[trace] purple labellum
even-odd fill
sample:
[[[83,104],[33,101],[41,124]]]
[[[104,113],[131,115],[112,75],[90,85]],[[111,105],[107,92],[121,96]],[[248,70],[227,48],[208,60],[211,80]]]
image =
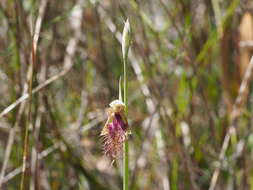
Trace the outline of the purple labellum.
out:
[[[108,132],[105,136],[104,148],[105,154],[114,158],[118,157],[119,154],[122,150],[123,142],[124,142],[126,138],[125,133],[127,126],[127,124],[125,124],[120,114],[116,112],[111,123],[108,123],[106,127],[107,127]]]
[[[122,130],[120,126],[119,127],[118,123],[113,121],[113,122],[108,124],[108,132],[111,138],[112,138],[120,132],[120,130]]]
[[[125,123],[124,122],[120,114],[121,113],[115,113],[115,119],[113,120],[117,120],[116,121],[121,128],[122,130],[126,131],[127,127],[127,124]]]
[[[127,119],[125,113],[125,106],[123,102],[119,100],[115,100],[109,104],[111,106],[109,107],[107,112],[108,114],[108,118],[104,127],[102,130],[101,135],[103,136],[104,140],[104,147],[103,145],[104,153],[108,156],[109,156],[114,159],[118,157],[122,151],[124,141],[127,140],[127,139],[129,132]]]

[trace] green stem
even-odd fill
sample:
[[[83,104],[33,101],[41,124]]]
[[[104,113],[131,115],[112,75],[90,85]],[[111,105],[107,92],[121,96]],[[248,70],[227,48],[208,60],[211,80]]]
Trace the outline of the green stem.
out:
[[[128,93],[128,89],[127,76],[127,60],[124,60],[124,88],[123,86],[124,90],[124,98],[125,110],[126,116],[128,113],[128,96],[127,98]]]
[[[129,163],[128,150],[129,152],[128,141],[127,139],[124,143],[123,148],[124,153],[123,158],[123,190],[128,190],[128,186],[129,172],[128,161]],[[127,95],[128,90],[127,77],[127,58],[126,58],[122,61],[124,61],[124,98],[125,110],[127,116],[128,110],[128,99]]]
[[[124,161],[123,159],[124,163],[124,169],[123,184],[123,190],[128,190],[128,186],[129,170],[128,165],[129,161],[128,152],[129,147],[128,145],[128,141],[125,141],[124,144],[124,149],[123,147],[124,151]]]

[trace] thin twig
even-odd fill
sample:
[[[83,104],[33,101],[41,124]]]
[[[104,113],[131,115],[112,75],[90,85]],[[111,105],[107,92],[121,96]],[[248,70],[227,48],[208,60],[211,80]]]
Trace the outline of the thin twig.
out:
[[[214,190],[219,176],[221,166],[225,158],[225,154],[228,148],[231,135],[235,133],[235,123],[238,118],[241,114],[241,109],[247,97],[246,91],[247,93],[247,88],[249,84],[252,75],[253,67],[253,56],[252,56],[249,64],[245,73],[239,90],[238,95],[233,106],[233,109],[231,114],[230,123],[229,127],[224,139],[221,150],[219,156],[219,161],[218,165],[215,169],[212,176],[209,188],[209,190]]]

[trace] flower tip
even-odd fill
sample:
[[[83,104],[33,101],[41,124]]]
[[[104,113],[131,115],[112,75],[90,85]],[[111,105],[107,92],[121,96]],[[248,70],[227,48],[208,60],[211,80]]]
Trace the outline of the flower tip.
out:
[[[126,59],[128,54],[128,51],[130,46],[131,36],[131,32],[129,20],[127,19],[124,26],[122,37],[122,49],[123,59]]]
[[[130,30],[130,25],[128,17],[125,23],[125,26],[124,26],[126,30],[130,31],[128,30]]]
[[[109,105],[111,107],[121,106],[125,106],[125,105],[122,101],[117,99],[117,100],[112,101]]]

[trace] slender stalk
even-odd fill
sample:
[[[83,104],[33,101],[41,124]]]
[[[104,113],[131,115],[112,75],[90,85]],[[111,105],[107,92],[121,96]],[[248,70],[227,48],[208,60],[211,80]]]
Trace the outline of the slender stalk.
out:
[[[125,141],[123,147],[124,145],[123,149],[124,147],[124,171],[123,186],[123,190],[128,190],[129,178],[129,169],[128,165],[129,161],[128,152],[129,150],[128,141]]]
[[[123,62],[124,68],[124,87],[123,85],[124,93],[124,98],[123,98],[125,106],[125,113],[127,117],[128,111],[128,90],[127,71],[127,65],[128,53],[130,45],[131,38],[130,29],[130,25],[128,19],[127,20],[124,27],[122,37],[122,43],[121,41],[122,47]],[[128,153],[129,149],[128,144],[128,139],[126,139],[123,146],[123,190],[128,190],[129,174],[129,166],[128,168],[129,162],[129,158]]]
[[[28,70],[28,90],[30,97],[29,95],[29,99],[28,116],[27,123],[25,126],[24,146],[23,153],[23,163],[21,181],[20,186],[20,190],[24,190],[26,171],[26,167],[28,154],[29,142],[29,128],[30,124],[32,127],[32,89],[33,73],[35,61],[34,40],[33,42],[32,40],[32,46],[31,59],[31,63]]]
[[[129,166],[128,168],[129,162],[129,154],[128,156],[129,149],[128,145],[128,141],[127,139],[124,143],[123,148],[124,153],[123,158],[123,190],[128,190],[128,186],[129,172]],[[127,116],[128,110],[128,91],[127,74],[127,58],[124,58],[123,63],[124,61],[124,98],[125,110]]]

